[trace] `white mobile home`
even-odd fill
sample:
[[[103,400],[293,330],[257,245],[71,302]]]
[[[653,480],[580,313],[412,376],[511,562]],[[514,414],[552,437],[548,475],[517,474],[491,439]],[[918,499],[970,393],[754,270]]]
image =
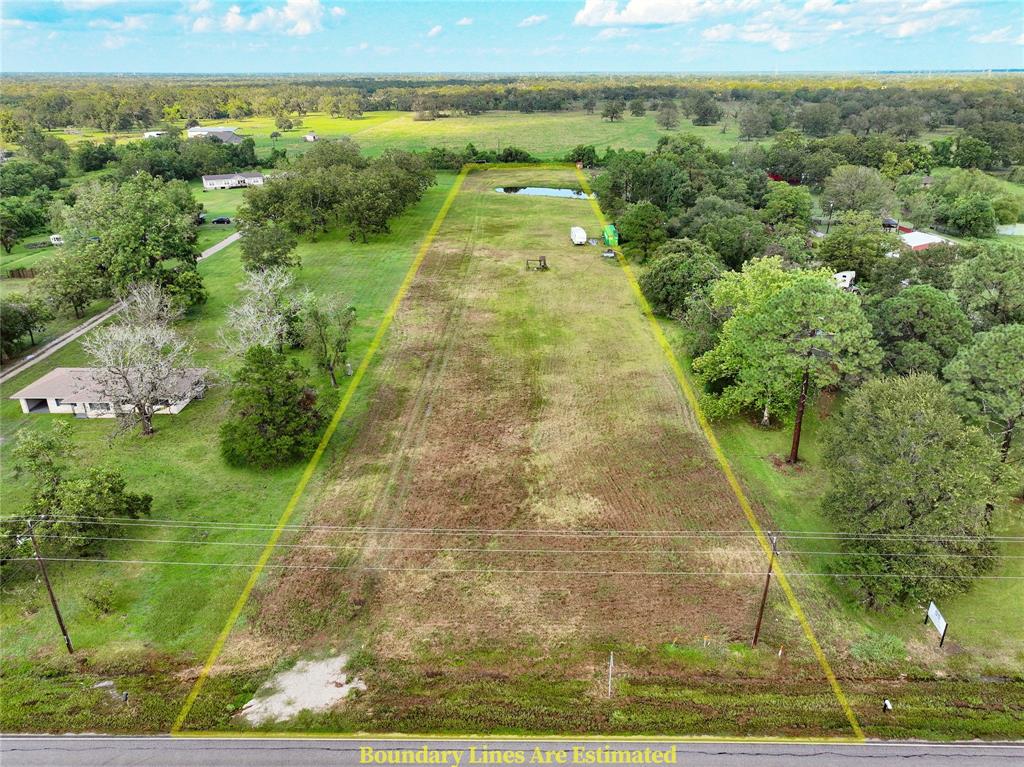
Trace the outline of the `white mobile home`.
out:
[[[24,414],[70,414],[80,418],[110,418],[115,416],[114,405],[104,397],[96,368],[56,368],[9,398],[19,400]],[[205,390],[205,370],[190,368],[179,371],[173,385],[176,396],[163,402],[156,412],[163,414],[177,414],[194,399],[201,398]]]
[[[208,190],[238,188],[263,185],[265,179],[262,173],[256,172],[244,172],[240,173],[211,175],[206,175],[202,176],[202,180],[204,191]]]

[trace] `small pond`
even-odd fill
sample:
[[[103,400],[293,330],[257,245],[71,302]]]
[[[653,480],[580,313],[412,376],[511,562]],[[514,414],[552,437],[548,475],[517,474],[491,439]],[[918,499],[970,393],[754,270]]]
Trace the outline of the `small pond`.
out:
[[[494,191],[510,194],[529,196],[556,197],[564,198],[587,199],[588,196],[581,189],[561,188],[535,187],[497,187]]]

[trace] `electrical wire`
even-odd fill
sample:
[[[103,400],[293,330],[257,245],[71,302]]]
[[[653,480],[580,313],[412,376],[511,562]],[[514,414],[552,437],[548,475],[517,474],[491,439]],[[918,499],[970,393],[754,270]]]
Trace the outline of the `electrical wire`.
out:
[[[721,554],[724,549],[603,549],[541,548],[443,547],[410,547],[373,545],[376,551],[423,553],[467,553],[544,555],[548,554],[569,555],[642,555]],[[777,553],[782,555],[879,556],[886,558],[918,558],[941,557],[996,559],[1024,559],[1024,555],[951,553],[947,552],[898,552],[894,553],[779,549]],[[35,534],[37,539],[44,539],[143,543],[160,544],[203,545],[263,548],[266,544],[262,542],[242,542],[133,537]],[[361,551],[365,546],[353,544],[333,545],[329,544],[277,543],[276,548],[335,551]],[[728,553],[744,553],[761,554],[763,549],[751,547],[729,549]]]
[[[357,535],[372,534],[437,535],[481,535],[519,537],[644,538],[748,537],[754,535],[751,529],[741,530],[649,530],[627,529],[572,530],[490,528],[401,527],[294,524],[281,526],[281,530],[299,532],[325,531]],[[790,540],[861,540],[982,541],[1024,543],[1024,536],[876,533],[848,533],[829,531],[773,530],[772,532]],[[74,524],[99,524],[123,526],[154,527],[212,530],[234,530],[249,531],[274,530],[279,527],[273,524],[178,520],[152,518],[142,519],[129,519],[95,516],[61,517],[59,521]],[[20,519],[26,522],[36,517],[5,517],[3,521]]]
[[[596,570],[560,569],[403,567],[314,565],[267,563],[265,567],[278,569],[345,571],[361,570],[375,572],[422,572],[444,574],[556,575],[591,576],[628,576],[632,577],[661,576],[714,577],[735,576],[751,576],[764,577],[765,571],[687,571],[665,570]],[[985,580],[1024,580],[1024,576],[976,575],[951,575],[924,573],[845,573],[823,572],[790,572],[786,577],[885,578],[917,577],[943,580],[966,578]],[[199,567],[253,568],[253,563],[229,563],[170,560],[146,560],[60,557],[42,557],[47,562],[83,562],[99,564],[173,565]],[[7,559],[7,562],[35,562],[33,557]]]

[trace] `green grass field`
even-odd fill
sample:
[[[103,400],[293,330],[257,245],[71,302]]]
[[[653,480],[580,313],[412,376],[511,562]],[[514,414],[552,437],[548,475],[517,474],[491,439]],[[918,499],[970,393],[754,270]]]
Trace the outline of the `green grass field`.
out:
[[[669,133],[656,126],[653,112],[639,118],[628,115],[614,123],[581,111],[530,113],[496,111],[474,116],[441,118],[431,121],[416,121],[410,112],[368,112],[358,119],[335,118],[317,112],[302,116],[302,127],[280,132],[269,117],[214,120],[206,123],[235,127],[241,135],[254,137],[258,151],[263,154],[275,147],[288,150],[290,154],[302,153],[311,145],[303,138],[311,130],[324,140],[348,136],[358,142],[369,155],[377,154],[387,148],[423,150],[436,146],[460,149],[471,143],[481,150],[518,146],[543,159],[561,159],[569,149],[579,144],[594,144],[600,153],[609,148],[652,150],[660,137]],[[700,136],[712,147],[725,150],[738,142],[735,120],[728,120],[725,126],[696,126],[684,118],[677,130]],[[100,140],[110,137],[119,142],[141,139],[141,131],[108,135],[92,131],[69,135],[58,130],[51,132],[73,144],[83,140]],[[276,139],[269,138],[274,131],[282,135]]]
[[[44,595],[35,579],[11,581],[2,593],[0,620],[3,632],[0,727],[6,730],[60,729],[167,730],[188,685],[162,672],[189,666],[203,659],[248,574],[248,564],[256,559],[265,531],[202,534],[197,540],[187,528],[130,528],[128,536],[146,540],[114,543],[106,551],[108,558],[202,561],[207,567],[94,564],[53,565],[53,580],[78,652],[68,660]],[[219,456],[217,434],[228,404],[227,387],[221,383],[179,415],[159,418],[153,438],[128,436],[109,441],[112,421],[72,420],[75,444],[84,465],[108,462],[124,471],[132,489],[149,491],[155,497],[152,516],[156,519],[270,523],[281,513],[303,467],[265,471],[227,468]],[[338,233],[299,246],[304,262],[297,275],[299,287],[353,301],[360,316],[353,338],[352,355],[361,356],[453,179],[443,174],[424,200],[393,223],[393,234],[356,246]],[[224,377],[232,366],[217,343],[226,308],[238,297],[237,284],[243,279],[235,245],[199,265],[211,298],[184,321],[182,328],[194,341],[197,361]],[[25,479],[15,476],[9,453],[21,429],[48,430],[53,417],[23,416],[16,402],[5,397],[54,367],[88,363],[77,342],[1,387],[0,434],[2,438],[4,514],[17,514],[28,499]],[[106,675],[116,676],[137,701],[130,708],[106,711],[105,694],[82,683]],[[365,404],[363,391],[336,435],[325,469],[348,440]],[[313,371],[324,409],[330,411],[337,396],[321,373]],[[226,545],[195,546],[193,540],[220,541]],[[32,720],[45,709],[48,724]]]

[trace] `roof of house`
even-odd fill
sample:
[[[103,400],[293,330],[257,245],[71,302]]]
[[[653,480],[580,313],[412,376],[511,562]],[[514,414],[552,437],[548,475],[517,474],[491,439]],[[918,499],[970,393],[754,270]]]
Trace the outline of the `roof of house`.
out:
[[[101,402],[105,399],[97,376],[98,370],[94,368],[63,368],[56,368],[9,397],[9,399],[62,399],[71,402]],[[204,376],[206,370],[199,368],[187,368],[179,371],[173,383],[173,390],[176,394],[185,395],[194,389],[197,384]]]
[[[950,242],[944,238],[937,235],[916,231],[902,233],[900,237],[903,243],[913,249],[923,246],[946,243]]]
[[[234,144],[242,142],[242,138],[232,131],[209,131],[198,136],[206,138],[213,137],[225,143],[229,143]]]
[[[186,130],[190,133],[215,132],[236,132],[237,128],[233,126],[192,126]]]
[[[225,180],[235,180],[241,178],[249,179],[256,178],[263,178],[263,174],[260,172],[239,172],[239,173],[205,175],[201,178],[204,182],[208,181]]]

